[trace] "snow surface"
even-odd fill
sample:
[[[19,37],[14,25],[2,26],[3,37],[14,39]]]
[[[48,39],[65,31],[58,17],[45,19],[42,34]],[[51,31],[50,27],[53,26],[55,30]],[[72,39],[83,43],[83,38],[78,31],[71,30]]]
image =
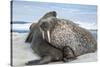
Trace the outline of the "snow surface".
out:
[[[13,48],[13,54],[12,52],[13,56],[12,58],[13,60],[13,65],[16,66],[24,66],[26,62],[30,61],[31,60],[35,60],[41,58],[33,52],[30,47],[30,44],[29,43],[25,43],[25,38],[27,37],[27,33],[12,33],[13,37],[13,41],[12,39],[13,45],[12,43],[13,47],[12,50]],[[93,53],[89,53],[84,55],[82,55],[76,58],[78,59],[75,60],[67,63],[76,63],[89,62],[96,62],[97,60],[97,52]],[[53,62],[53,64],[56,63],[63,63],[61,62]],[[51,62],[50,64],[52,64]]]

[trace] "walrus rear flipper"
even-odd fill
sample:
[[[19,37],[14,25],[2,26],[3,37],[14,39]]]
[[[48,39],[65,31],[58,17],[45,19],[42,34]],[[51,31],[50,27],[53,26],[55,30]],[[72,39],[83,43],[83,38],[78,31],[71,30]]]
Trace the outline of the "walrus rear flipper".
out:
[[[71,47],[67,46],[66,45],[63,49],[63,60],[64,62],[68,62],[76,59],[76,56],[73,49]]]
[[[46,56],[41,59],[39,60],[34,60],[30,61],[24,65],[40,65],[49,63],[51,61],[51,57],[50,56]]]
[[[30,43],[32,40],[32,36],[33,36],[31,31],[30,31],[25,41],[26,42]]]

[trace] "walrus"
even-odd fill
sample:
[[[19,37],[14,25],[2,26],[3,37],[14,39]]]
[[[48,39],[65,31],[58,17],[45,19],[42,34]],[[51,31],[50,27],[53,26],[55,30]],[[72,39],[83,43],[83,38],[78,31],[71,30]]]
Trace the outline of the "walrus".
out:
[[[41,44],[43,45],[43,47],[40,47],[40,44],[37,46],[40,47],[40,49],[37,49],[37,47],[35,48],[35,47],[33,47],[33,50],[35,50],[36,51],[36,53],[41,53],[40,55],[41,56],[41,54],[43,54],[43,53],[41,53],[42,50],[45,50],[45,49],[42,49],[44,47],[44,48],[47,48],[43,44],[45,43],[45,44],[47,46],[47,45],[50,45],[48,46],[49,49],[49,47],[55,49],[56,51],[53,51],[52,49],[49,50],[50,52],[54,52],[56,56],[57,55],[58,56],[58,54],[56,53],[56,51],[61,53],[61,55],[59,56],[60,58],[59,60],[61,60],[61,59],[66,62],[66,61],[69,61],[69,59],[75,59],[76,57],[87,53],[95,52],[97,50],[97,43],[95,39],[89,31],[79,26],[78,24],[76,24],[73,22],[69,20],[65,20],[65,19],[60,19],[56,17],[56,12],[54,11],[53,12],[49,12],[46,15],[44,15],[44,17],[41,18],[35,26],[31,26],[31,32],[29,33],[28,38],[26,39],[26,42],[32,42],[32,44],[34,44],[33,46],[36,45],[34,44],[35,41],[33,42],[33,40],[38,40],[38,39],[36,39],[38,36],[41,36],[41,39],[40,40],[42,41]],[[55,57],[54,55],[53,56],[51,56],[51,53],[49,53],[50,57],[52,58],[52,57]],[[31,63],[32,64],[36,63],[34,61],[27,64],[30,64]],[[40,34],[37,34],[38,32],[40,32]],[[36,34],[33,33],[37,32]],[[47,61],[50,62],[50,60]],[[40,64],[40,62],[37,63]],[[35,37],[37,35],[37,37]],[[44,43],[42,44],[42,42]],[[38,50],[41,50],[41,51]],[[50,16],[49,15],[50,14]],[[46,17],[46,16],[48,16]],[[36,41],[36,42],[38,42]],[[41,61],[39,60],[39,61]],[[37,30],[38,29],[38,30]],[[48,54],[48,53],[47,53]],[[43,64],[43,63],[42,64]]]
[[[42,21],[40,27],[42,31],[44,31],[46,34],[47,32],[47,37],[43,37],[50,43],[57,48],[62,49],[60,50],[64,50],[64,47],[69,46],[73,51],[76,57],[87,53],[95,52],[97,49],[97,43],[95,39],[91,33],[87,30],[81,27],[77,24],[76,24],[73,22],[69,20],[56,18],[54,18],[50,20],[55,20],[53,19],[57,20],[53,23],[47,21],[43,22]],[[43,34],[43,36],[45,36],[44,33]]]

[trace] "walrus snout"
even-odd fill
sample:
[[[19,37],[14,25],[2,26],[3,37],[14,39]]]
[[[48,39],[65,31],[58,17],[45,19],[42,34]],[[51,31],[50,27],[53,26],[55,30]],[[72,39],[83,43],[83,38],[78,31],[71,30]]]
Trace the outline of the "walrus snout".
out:
[[[51,24],[46,20],[47,21],[43,20],[45,21],[41,21],[40,28],[44,31],[50,30],[51,27],[50,26]]]

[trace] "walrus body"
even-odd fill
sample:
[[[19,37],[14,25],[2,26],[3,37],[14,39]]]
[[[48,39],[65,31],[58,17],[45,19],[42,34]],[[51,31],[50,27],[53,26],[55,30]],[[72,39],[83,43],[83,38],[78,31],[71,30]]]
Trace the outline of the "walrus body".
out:
[[[50,33],[50,43],[54,46],[60,49],[62,49],[67,46],[71,47],[74,52],[75,56],[77,56],[88,53],[95,52],[97,49],[97,43],[95,39],[89,31],[81,27],[80,27],[76,24],[71,21],[62,19],[58,19],[57,23],[54,28]]]
[[[95,52],[97,48],[97,43],[93,36],[92,36],[90,32],[89,32],[85,29],[80,27],[76,24],[71,21],[62,19],[56,18],[56,12],[54,11],[52,12],[50,12],[43,16],[34,26],[32,25],[31,24],[30,31],[30,32],[26,40],[26,42],[30,42],[31,43],[31,47],[41,58],[40,60],[30,61],[27,63],[26,64],[28,65],[43,64],[51,62],[57,60],[70,61],[67,59],[75,59],[77,56],[88,53]]]

